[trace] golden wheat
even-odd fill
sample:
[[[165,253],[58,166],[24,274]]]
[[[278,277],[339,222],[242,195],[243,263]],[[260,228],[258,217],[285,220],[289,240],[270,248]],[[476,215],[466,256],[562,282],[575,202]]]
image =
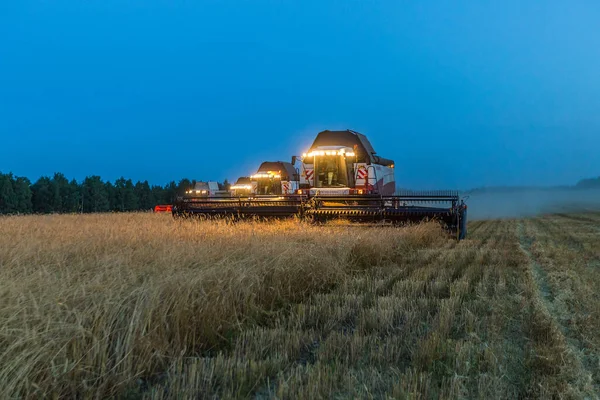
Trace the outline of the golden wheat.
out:
[[[5,397],[155,398],[256,397],[301,398],[361,397],[455,398],[570,397],[596,397],[600,380],[599,300],[597,295],[600,236],[598,214],[554,216],[522,221],[480,221],[472,223],[470,239],[459,243],[444,235],[435,222],[405,228],[340,224],[313,226],[295,220],[228,224],[224,221],[174,220],[165,215],[131,214],[29,216],[0,218],[0,396]]]

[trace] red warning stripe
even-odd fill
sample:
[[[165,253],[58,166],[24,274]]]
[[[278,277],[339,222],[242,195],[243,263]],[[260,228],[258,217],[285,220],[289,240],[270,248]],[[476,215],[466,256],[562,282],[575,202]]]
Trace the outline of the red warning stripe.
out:
[[[368,177],[368,172],[366,168],[367,167],[362,166],[358,168],[357,175],[358,179],[364,179]]]

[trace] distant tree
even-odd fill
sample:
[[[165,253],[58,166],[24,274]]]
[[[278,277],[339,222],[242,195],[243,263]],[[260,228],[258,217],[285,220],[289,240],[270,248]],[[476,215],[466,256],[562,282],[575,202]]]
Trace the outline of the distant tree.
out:
[[[81,194],[82,188],[75,179],[74,179],[69,182],[67,187],[63,190],[66,192],[62,195],[62,200],[63,212],[81,212]]]
[[[124,211],[125,209],[125,194],[124,196],[126,181],[124,177],[121,177],[115,181],[114,187],[115,189],[115,198],[116,210],[120,211]]]
[[[576,185],[576,188],[583,189],[589,189],[600,188],[600,177],[596,177],[598,178],[592,178],[580,180]]]
[[[180,180],[177,186],[176,195],[182,195],[186,192],[185,191],[190,189],[194,187],[195,183],[186,178]]]
[[[31,183],[29,179],[24,177],[17,177],[13,182],[13,190],[15,194],[17,203],[16,204],[17,212],[22,213],[32,213],[32,198]]]
[[[168,203],[170,202],[165,199],[166,195],[166,189],[161,186],[157,185],[153,185],[151,191],[152,189],[152,194],[155,201],[154,205],[159,204],[163,204]]]
[[[178,190],[179,190],[177,185],[174,181],[170,181],[164,188],[163,203],[172,203],[177,196],[178,194]]]
[[[0,213],[15,213],[90,212],[147,210],[152,208],[157,204],[168,204],[173,202],[177,196],[181,195],[195,185],[196,181],[183,178],[179,182],[171,181],[164,186],[158,185],[151,185],[146,181],[139,181],[134,184],[131,179],[120,178],[116,180],[114,184],[108,181],[104,182],[99,176],[87,176],[81,184],[74,179],[70,181],[62,173],[56,172],[52,177],[42,176],[33,184],[25,177],[16,177],[11,173],[5,174],[0,173]],[[220,186],[221,190],[229,187],[229,183],[226,179]]]
[[[12,173],[6,174],[0,174],[0,213],[5,214],[16,213],[18,210],[18,199],[13,189],[14,183],[14,178]]]
[[[107,195],[107,197],[109,205],[109,210],[115,211],[119,211],[119,206],[117,198],[117,190],[115,186],[109,181],[108,181],[104,184]]]
[[[153,193],[149,185],[148,181],[140,182],[139,181],[135,184],[134,189],[135,193],[138,200],[138,206],[140,210],[148,210],[154,207],[156,201]]]
[[[55,173],[53,177],[51,182],[52,198],[52,209],[56,212],[66,212],[67,210],[66,204],[70,195],[70,187],[69,182],[65,176],[61,173]]]
[[[127,180],[122,177],[115,181],[115,191],[117,209],[120,211],[132,211],[137,210],[138,206],[138,201],[131,178]]]
[[[219,185],[219,189],[222,190],[229,190],[231,185],[227,179],[225,179],[222,184],[220,182]]]
[[[83,201],[83,208],[84,212],[104,212],[109,210],[109,200],[104,183],[99,176],[89,176],[91,177],[86,177],[83,183],[83,188],[82,192],[83,196],[82,203]]]
[[[54,206],[54,186],[51,179],[45,176],[41,176],[31,187],[32,193],[32,201],[33,211],[37,213],[49,213],[54,211],[53,204]]]
[[[125,197],[124,202],[126,211],[134,211],[138,209],[138,200],[134,189],[134,185],[131,179],[128,179],[125,183],[125,193],[124,191]]]

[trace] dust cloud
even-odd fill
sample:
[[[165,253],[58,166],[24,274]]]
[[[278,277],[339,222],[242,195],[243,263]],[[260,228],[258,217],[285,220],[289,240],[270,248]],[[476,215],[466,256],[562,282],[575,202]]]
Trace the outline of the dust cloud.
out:
[[[467,198],[465,202],[468,206],[468,217],[470,221],[485,219],[528,217],[547,213],[587,211],[600,211],[600,189],[591,189],[585,190],[565,188],[558,189],[550,188],[542,188],[538,189],[516,189],[481,191],[462,193]]]

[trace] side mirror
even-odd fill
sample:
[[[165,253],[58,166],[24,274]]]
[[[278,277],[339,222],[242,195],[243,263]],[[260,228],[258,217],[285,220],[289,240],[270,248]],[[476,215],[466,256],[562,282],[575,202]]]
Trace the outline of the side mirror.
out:
[[[292,166],[294,166],[296,162],[297,158],[297,156],[292,156],[291,162]]]

